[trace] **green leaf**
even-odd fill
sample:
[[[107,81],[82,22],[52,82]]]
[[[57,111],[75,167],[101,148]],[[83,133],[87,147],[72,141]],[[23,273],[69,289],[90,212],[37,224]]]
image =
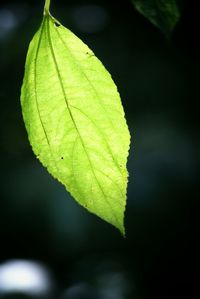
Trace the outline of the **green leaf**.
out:
[[[26,60],[25,73],[21,93],[21,101],[23,116],[29,139],[34,152],[41,162],[56,179],[61,182],[76,200],[80,204],[88,210],[115,226],[124,234],[124,215],[126,200],[127,178],[128,174],[126,168],[127,159],[130,141],[130,137],[119,95],[116,87],[110,75],[88,47],[77,37],[46,12],[41,25],[30,44]]]
[[[176,0],[132,0],[133,3],[136,9],[143,15],[147,18],[156,26],[168,37],[169,37],[180,17],[180,14],[178,6],[176,2]]]

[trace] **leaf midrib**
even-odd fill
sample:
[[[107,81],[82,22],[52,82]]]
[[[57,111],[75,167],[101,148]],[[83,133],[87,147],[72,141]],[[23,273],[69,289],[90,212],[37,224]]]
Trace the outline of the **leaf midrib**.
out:
[[[107,111],[102,104],[100,100],[100,99],[99,95],[94,87],[94,86],[91,81],[88,77],[83,70],[81,65],[80,64],[79,69],[88,82],[95,94],[98,99],[99,104],[104,111],[109,122],[113,130],[115,131],[115,129],[112,122],[108,116]],[[101,132],[100,132],[108,149],[111,156],[113,160],[115,165],[121,174],[123,174],[122,173],[121,169],[117,160],[115,159],[109,144],[108,143]],[[61,36],[59,31],[57,27],[55,27],[56,31],[57,32],[58,36],[72,58],[75,64],[76,64],[74,55],[72,53],[68,46],[66,44]],[[98,130],[100,131],[100,129]]]
[[[98,186],[105,200],[110,207],[111,208],[111,212],[113,215],[115,219],[116,223],[118,223],[120,229],[121,226],[119,222],[117,217],[113,211],[112,207],[105,194],[98,180],[94,171],[93,166],[88,153],[81,135],[77,126],[74,118],[69,106],[68,100],[66,95],[64,87],[61,76],[57,62],[54,50],[53,45],[51,38],[50,29],[50,16],[46,15],[48,16],[44,16],[45,19],[43,20],[47,22],[47,35],[49,43],[50,49],[54,63],[58,77],[61,88],[65,101],[69,114],[76,130],[81,142],[83,148],[86,155],[91,168],[92,172],[94,176]]]

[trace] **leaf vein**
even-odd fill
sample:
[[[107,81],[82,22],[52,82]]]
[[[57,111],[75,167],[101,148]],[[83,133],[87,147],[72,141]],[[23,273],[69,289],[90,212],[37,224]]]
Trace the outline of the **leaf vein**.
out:
[[[115,131],[115,129],[112,122],[108,116],[107,111],[102,103],[100,99],[100,97],[91,81],[86,74],[83,69],[80,63],[80,66],[78,66],[79,69],[86,79],[94,92],[96,96],[96,98],[97,98],[100,105],[104,111],[109,122],[114,131]],[[73,59],[74,62],[75,60],[75,58],[68,46],[67,46],[65,42],[60,34],[60,33],[57,27],[55,27],[55,29],[59,37],[63,44],[70,54]],[[118,164],[118,168],[121,172],[119,165],[117,161],[115,162]],[[75,61],[74,63],[76,65],[77,65]]]
[[[50,32],[50,16],[47,16],[47,35],[49,43],[51,53],[58,77],[60,85],[65,101],[69,114],[76,130],[79,137],[84,151],[87,157],[91,169],[98,186],[101,191],[101,192],[103,195],[105,200],[110,207],[111,209],[111,213],[112,213],[114,218],[115,218],[116,223],[118,223],[120,227],[120,225],[119,221],[117,217],[113,211],[112,207],[102,187],[97,178],[91,161],[83,140],[75,121],[75,120],[69,106],[68,100],[66,95],[64,86],[60,72],[55,54],[53,45]]]

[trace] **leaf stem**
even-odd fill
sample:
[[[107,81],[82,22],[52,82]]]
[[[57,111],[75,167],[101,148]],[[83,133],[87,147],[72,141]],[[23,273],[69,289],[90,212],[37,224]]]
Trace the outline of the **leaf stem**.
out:
[[[49,11],[51,0],[45,0],[44,13],[45,15],[49,15],[51,13]]]

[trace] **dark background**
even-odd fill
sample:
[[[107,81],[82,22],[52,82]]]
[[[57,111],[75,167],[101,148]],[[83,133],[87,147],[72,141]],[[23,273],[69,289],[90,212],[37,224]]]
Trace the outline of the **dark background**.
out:
[[[0,1],[0,114],[1,118],[0,137],[1,192],[0,199],[0,274],[2,266],[13,259],[32,261],[44,265],[51,277],[49,289],[44,296],[35,297],[22,292],[16,298],[46,298],[89,299],[198,298],[195,270],[199,271],[197,267],[197,249],[195,240],[199,237],[197,203],[198,199],[199,143],[199,110],[198,105],[200,89],[199,78],[200,61],[199,52],[199,33],[198,12],[190,1],[181,1],[181,19],[173,33],[171,41],[167,41],[156,27],[134,10],[133,6],[129,0],[109,1],[52,1],[51,13],[89,45],[110,72],[119,89],[132,137],[132,142],[128,168],[130,173],[126,216],[127,239],[123,239],[117,230],[80,207],[69,195],[62,186],[51,177],[34,156],[29,145],[22,118],[20,103],[20,93],[28,44],[41,22],[44,1],[20,1]],[[0,284],[0,297],[8,298],[9,294],[1,294]]]

